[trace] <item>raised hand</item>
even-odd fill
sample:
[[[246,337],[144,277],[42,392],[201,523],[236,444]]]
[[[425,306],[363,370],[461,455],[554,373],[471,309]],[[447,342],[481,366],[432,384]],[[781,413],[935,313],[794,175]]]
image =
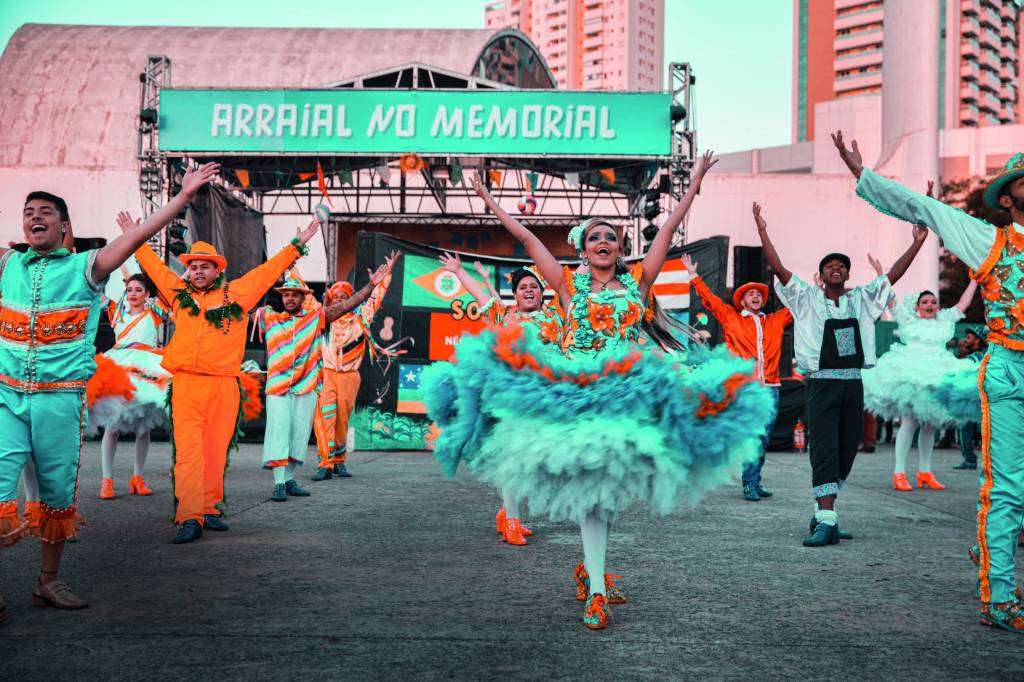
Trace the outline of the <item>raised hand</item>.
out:
[[[142,223],[140,219],[133,219],[130,213],[126,211],[119,211],[116,221],[117,225],[122,232],[126,232]]]
[[[920,243],[925,241],[928,235],[929,230],[926,226],[920,225],[914,225],[912,228],[912,233],[914,241]]]
[[[483,265],[480,261],[474,261],[474,267],[476,271],[480,276],[486,280],[489,276],[489,274]]]
[[[314,218],[305,229],[297,229],[296,237],[301,244],[306,244],[317,232],[320,226],[320,223],[318,219]]]
[[[880,261],[876,258],[872,256],[872,254],[868,253],[867,258],[870,264],[875,271],[877,276],[883,274],[883,267]]]
[[[454,273],[458,273],[463,268],[461,260],[457,254],[452,254],[446,251],[439,258],[440,263],[445,270]]]
[[[696,274],[697,270],[697,263],[693,260],[689,254],[683,254],[682,259],[685,268],[692,274]]]
[[[492,198],[482,180],[482,172],[477,172],[472,176],[471,185],[473,189],[477,194],[477,195],[486,200]]]
[[[816,287],[820,288],[824,288],[824,283],[819,272],[815,272],[813,276],[813,280]]]
[[[761,205],[756,202],[754,202],[752,206],[752,211],[758,230],[762,232],[766,231],[767,227],[766,221],[764,219],[761,214]]]
[[[831,135],[834,144],[839,152],[840,156],[856,179],[860,177],[863,166],[862,159],[856,140],[851,140],[851,148],[847,148],[843,139],[842,131],[840,130]]]
[[[200,165],[198,168],[192,168],[188,170],[182,180],[180,193],[190,199],[195,196],[199,189],[210,181],[220,171],[220,164],[213,162]]]
[[[720,160],[714,157],[714,153],[710,150],[706,150],[701,157],[693,173],[698,181],[706,175],[706,173]]]
[[[927,184],[927,188],[926,195],[932,198],[936,198],[934,191],[934,181],[929,180]]]
[[[385,265],[388,272],[391,272],[398,258],[402,257],[402,252],[399,250],[392,250],[388,256],[385,260]]]
[[[380,265],[376,271],[367,270],[369,277],[369,281],[372,286],[375,287],[381,284],[389,273],[389,267],[385,264]]]

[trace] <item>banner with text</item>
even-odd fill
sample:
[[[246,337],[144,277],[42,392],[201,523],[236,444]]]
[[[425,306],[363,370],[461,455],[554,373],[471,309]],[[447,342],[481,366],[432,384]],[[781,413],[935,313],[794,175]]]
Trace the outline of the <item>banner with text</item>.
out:
[[[159,115],[159,149],[174,152],[268,153],[349,153],[353,154],[398,153],[492,155],[614,156],[635,157],[670,155],[670,96],[666,93],[546,91],[450,90],[247,90],[162,88]]]

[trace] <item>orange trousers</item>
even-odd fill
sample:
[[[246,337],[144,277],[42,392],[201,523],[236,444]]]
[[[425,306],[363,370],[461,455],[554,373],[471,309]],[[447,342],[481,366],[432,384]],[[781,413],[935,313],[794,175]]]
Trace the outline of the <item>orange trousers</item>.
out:
[[[350,418],[355,404],[361,380],[358,370],[341,372],[325,368],[323,372],[323,385],[319,397],[314,425],[321,468],[328,468],[333,465],[346,462],[347,454],[347,437]]]
[[[237,378],[177,372],[171,380],[174,455],[173,481],[176,503],[175,524],[191,519],[203,524],[203,515],[220,515],[216,505],[224,499],[224,480],[228,448],[235,432],[240,404],[239,384]]]

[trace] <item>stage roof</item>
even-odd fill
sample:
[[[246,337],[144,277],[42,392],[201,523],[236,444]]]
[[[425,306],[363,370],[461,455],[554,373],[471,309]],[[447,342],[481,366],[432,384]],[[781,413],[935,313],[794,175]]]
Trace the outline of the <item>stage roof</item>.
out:
[[[171,57],[174,87],[275,88],[302,88],[319,87],[412,62],[427,64],[454,72],[497,79],[504,63],[489,47],[504,39],[515,43],[515,50],[535,62],[531,78],[545,80],[551,75],[531,42],[519,31],[412,29],[290,29],[101,26],[25,24],[14,33],[0,60],[0,167],[65,167],[110,170],[136,169],[136,123],[139,110],[139,76],[150,54]],[[497,72],[479,73],[485,50]]]

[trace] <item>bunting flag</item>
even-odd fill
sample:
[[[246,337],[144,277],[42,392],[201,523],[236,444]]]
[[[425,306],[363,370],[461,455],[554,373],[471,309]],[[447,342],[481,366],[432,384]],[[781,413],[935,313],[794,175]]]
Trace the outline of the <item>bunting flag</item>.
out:
[[[456,163],[452,163],[449,167],[449,178],[450,182],[454,185],[459,183],[463,176],[462,166]]]
[[[537,187],[538,179],[538,174],[534,172],[530,172],[526,174],[526,180],[525,189],[527,193],[533,193]]]
[[[328,193],[324,173],[321,165],[318,159],[316,172],[318,187],[327,204],[333,209],[333,204]]]
[[[498,170],[488,170],[488,175],[493,185],[497,185],[500,186],[502,181],[502,172]]]
[[[391,173],[391,169],[387,164],[383,164],[376,169],[379,176],[381,185],[384,186],[390,185],[389,184]]]
[[[314,172],[301,172],[297,174],[297,176],[301,182],[307,181],[317,174]]]
[[[599,171],[601,176],[610,184],[614,184],[616,179],[615,172],[614,168],[606,168]]]
[[[566,183],[572,187],[575,188],[579,187],[579,172],[566,172],[564,175]]]
[[[239,169],[235,171],[235,174],[241,187],[248,188],[250,184],[250,178],[248,170]]]
[[[353,173],[349,170],[343,170],[338,173],[339,182],[343,185],[353,185]]]

